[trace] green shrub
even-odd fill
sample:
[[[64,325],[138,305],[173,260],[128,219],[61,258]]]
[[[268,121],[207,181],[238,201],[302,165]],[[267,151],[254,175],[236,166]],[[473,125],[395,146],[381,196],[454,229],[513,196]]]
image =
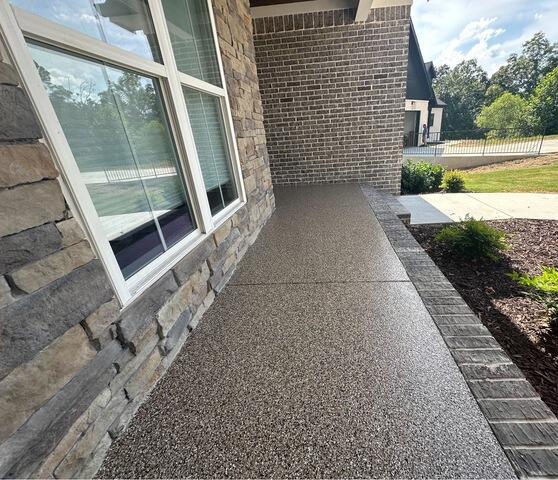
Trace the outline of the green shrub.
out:
[[[457,170],[446,171],[443,175],[442,184],[442,188],[446,191],[452,193],[460,192],[464,190],[464,177],[463,173]]]
[[[441,165],[431,165],[431,173],[432,177],[431,190],[432,192],[440,190],[442,179],[445,172],[445,168]]]
[[[540,300],[545,303],[549,319],[549,326],[558,334],[558,269],[554,267],[542,267],[542,274],[531,276],[514,272],[508,275],[519,284],[528,288],[527,293]]]
[[[407,161],[403,166],[402,170],[401,189],[403,194],[410,194],[431,193],[439,190],[443,175],[445,170],[443,166],[431,164],[427,162],[415,162]]]
[[[501,252],[507,248],[504,232],[489,225],[482,220],[477,220],[467,216],[462,222],[450,225],[445,227],[439,231],[435,238],[436,241],[444,245],[452,252],[464,258],[487,258],[493,260],[499,259]]]
[[[542,267],[542,273],[538,275],[532,276],[515,272],[509,274],[511,278],[521,285],[527,287],[532,290],[540,292],[544,294],[553,294],[558,295],[558,269],[551,267]]]

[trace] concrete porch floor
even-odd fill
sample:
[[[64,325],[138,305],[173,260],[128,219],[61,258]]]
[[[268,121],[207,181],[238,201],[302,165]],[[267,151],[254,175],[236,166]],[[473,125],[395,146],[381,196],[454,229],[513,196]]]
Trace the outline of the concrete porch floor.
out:
[[[355,184],[276,189],[277,210],[239,266],[229,284],[208,311],[146,403],[139,410],[126,432],[113,443],[99,477],[381,477],[510,478],[516,476],[426,309],[360,189]]]

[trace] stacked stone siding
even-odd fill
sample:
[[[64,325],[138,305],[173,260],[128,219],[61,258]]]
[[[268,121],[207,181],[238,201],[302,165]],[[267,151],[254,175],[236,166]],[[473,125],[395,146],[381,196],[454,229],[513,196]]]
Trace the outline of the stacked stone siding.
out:
[[[0,65],[0,477],[88,477],[94,474],[112,441],[120,434],[150,389],[162,375],[197,322],[229,279],[237,264],[273,210],[274,206],[252,40],[251,19],[247,1],[215,0],[214,6],[248,200],[247,204],[129,306],[122,310],[111,288],[105,270],[95,255],[64,198],[50,153],[41,140],[42,135],[28,98],[7,58]]]
[[[272,176],[275,184],[347,182],[369,182],[378,187],[393,192],[399,192],[401,166],[410,5],[372,9],[366,22],[354,23],[354,9],[339,10],[254,19],[257,66],[263,103]]]

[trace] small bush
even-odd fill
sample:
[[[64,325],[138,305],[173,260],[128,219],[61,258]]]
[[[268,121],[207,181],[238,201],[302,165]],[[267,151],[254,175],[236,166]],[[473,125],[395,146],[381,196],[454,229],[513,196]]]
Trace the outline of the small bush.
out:
[[[464,258],[487,258],[493,260],[498,260],[502,251],[507,248],[504,232],[489,225],[482,220],[477,220],[467,216],[464,221],[445,227],[436,234],[435,240],[443,244],[452,252]]]
[[[431,187],[431,191],[439,191],[441,186],[442,179],[445,172],[445,168],[441,165],[432,165],[431,168],[432,182]]]
[[[558,332],[558,269],[553,267],[542,267],[542,274],[531,276],[514,272],[508,275],[519,284],[528,288],[527,293],[544,302],[546,307],[549,318],[549,324],[553,331]]]
[[[558,295],[558,269],[551,267],[542,267],[542,274],[531,276],[514,272],[510,273],[510,277],[521,285],[527,287],[531,290],[537,291],[546,294],[553,294]]]
[[[446,171],[443,175],[442,184],[442,188],[446,191],[452,193],[460,192],[464,190],[464,177],[463,173],[457,170]]]
[[[415,162],[407,161],[403,166],[402,171],[401,188],[403,194],[410,194],[431,193],[439,190],[444,172],[445,170],[443,166],[431,164],[427,162]]]

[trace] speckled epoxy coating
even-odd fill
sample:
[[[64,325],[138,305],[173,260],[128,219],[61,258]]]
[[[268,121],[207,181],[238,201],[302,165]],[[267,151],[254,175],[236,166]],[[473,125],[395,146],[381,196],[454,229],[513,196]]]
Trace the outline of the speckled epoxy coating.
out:
[[[278,190],[276,220],[265,230],[246,260],[249,266],[239,271],[208,312],[146,404],[142,406],[125,434],[114,443],[99,476],[110,477],[395,477],[495,478],[514,477],[513,472],[414,288],[400,272],[397,257],[383,245],[387,240],[356,186],[334,186]],[[351,250],[353,243],[337,243],[328,237],[318,248],[324,266],[294,273],[282,267],[281,257],[293,262],[312,251],[313,234],[301,234],[308,244],[289,241],[288,224],[318,226],[326,234],[328,224],[334,235],[340,223],[361,234],[356,252]],[[362,261],[369,265],[374,258],[384,265],[376,269],[373,277],[356,278],[354,268],[366,242],[369,249]],[[344,254],[353,260],[337,266],[333,261]],[[257,246],[260,242],[271,245],[269,256]],[[275,246],[269,230],[278,232]],[[265,258],[252,258],[256,251]],[[250,270],[257,278],[247,278]]]
[[[404,268],[397,257],[384,233],[357,186],[337,185],[276,188],[276,211],[260,234],[258,240],[250,249],[231,280],[233,284],[382,281],[409,280]]]

